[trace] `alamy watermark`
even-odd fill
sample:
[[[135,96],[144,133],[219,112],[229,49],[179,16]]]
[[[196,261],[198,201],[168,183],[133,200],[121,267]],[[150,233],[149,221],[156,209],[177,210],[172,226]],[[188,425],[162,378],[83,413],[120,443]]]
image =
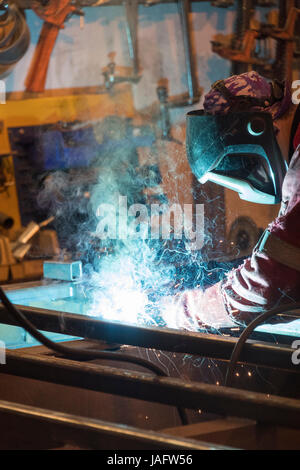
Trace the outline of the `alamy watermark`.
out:
[[[0,104],[6,104],[6,83],[2,80],[0,80]]]
[[[204,243],[204,204],[184,204],[183,207],[179,204],[174,203],[170,206],[166,204],[153,204],[149,205],[139,204],[133,204],[128,207],[127,197],[119,195],[117,205],[104,203],[99,205],[96,214],[99,220],[96,231],[97,235],[100,239],[123,240],[134,239],[169,240],[171,239],[180,240],[184,237],[188,241],[190,250],[198,250],[202,248]]]
[[[300,340],[296,340],[292,342],[291,348],[295,350],[292,354],[291,360],[294,365],[299,365],[300,363]]]
[[[2,363],[2,365],[6,364],[6,346],[4,342],[2,341],[0,341],[0,366]]]
[[[292,89],[294,90],[292,94],[292,100],[293,104],[298,105],[300,104],[300,80],[296,80],[292,82]]]

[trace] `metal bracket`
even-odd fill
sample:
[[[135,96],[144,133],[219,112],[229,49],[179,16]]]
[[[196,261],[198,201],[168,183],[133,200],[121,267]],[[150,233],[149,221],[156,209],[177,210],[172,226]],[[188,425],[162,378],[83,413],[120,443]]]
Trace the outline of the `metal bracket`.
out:
[[[45,278],[58,280],[71,281],[76,281],[81,279],[82,275],[82,265],[81,261],[71,262],[45,261],[43,266],[44,276]]]

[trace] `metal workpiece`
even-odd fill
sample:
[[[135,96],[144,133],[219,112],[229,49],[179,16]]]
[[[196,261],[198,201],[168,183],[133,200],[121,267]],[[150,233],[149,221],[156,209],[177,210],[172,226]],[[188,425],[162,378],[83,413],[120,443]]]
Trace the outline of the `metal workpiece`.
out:
[[[141,372],[100,365],[95,363],[84,363],[57,357],[25,353],[21,351],[7,351],[6,364],[1,366],[1,371],[6,374],[30,378],[53,383],[107,393],[169,405],[179,406],[190,409],[197,409],[223,416],[232,416],[254,420],[266,424],[274,424],[296,428],[300,428],[300,401],[293,399],[269,395],[237,389],[168,377],[160,377]]]
[[[40,330],[94,340],[103,340],[109,343],[123,344],[174,352],[178,352],[216,359],[225,360],[229,359],[238,340],[232,337],[202,333],[140,326],[105,321],[83,315],[59,312],[31,307],[18,306],[19,310]],[[242,363],[252,364],[297,372],[300,368],[292,363],[291,358],[294,350],[288,347],[262,342],[248,340],[243,349],[240,359]],[[0,309],[1,323],[19,326],[1,304]]]
[[[57,261],[44,261],[43,268],[44,278],[48,279],[68,281],[79,281],[82,277],[82,262],[80,261],[71,262]]]

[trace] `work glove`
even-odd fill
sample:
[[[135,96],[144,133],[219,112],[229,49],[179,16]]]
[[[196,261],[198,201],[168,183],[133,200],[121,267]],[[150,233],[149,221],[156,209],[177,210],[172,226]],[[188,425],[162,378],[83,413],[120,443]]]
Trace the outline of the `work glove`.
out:
[[[179,293],[172,297],[167,297],[161,302],[160,309],[162,317],[169,328],[182,329],[195,331],[200,328],[213,327],[217,329],[221,327],[229,327],[236,326],[235,322],[229,316],[224,303],[222,291],[222,283],[220,282],[203,291],[199,289],[189,290]]]

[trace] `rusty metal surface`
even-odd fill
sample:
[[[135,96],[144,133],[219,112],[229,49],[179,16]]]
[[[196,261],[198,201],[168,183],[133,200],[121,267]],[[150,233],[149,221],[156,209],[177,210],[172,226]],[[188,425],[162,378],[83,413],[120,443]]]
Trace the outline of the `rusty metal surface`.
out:
[[[158,377],[146,373],[120,369],[114,367],[101,365],[94,363],[84,363],[51,356],[35,355],[29,352],[15,351],[7,351],[6,365],[1,365],[1,372],[5,374],[31,378],[63,385],[129,397],[159,403],[194,409],[200,408],[204,411],[224,416],[232,416],[250,419],[265,423],[300,428],[300,400],[293,399],[219,386],[167,377]]]

